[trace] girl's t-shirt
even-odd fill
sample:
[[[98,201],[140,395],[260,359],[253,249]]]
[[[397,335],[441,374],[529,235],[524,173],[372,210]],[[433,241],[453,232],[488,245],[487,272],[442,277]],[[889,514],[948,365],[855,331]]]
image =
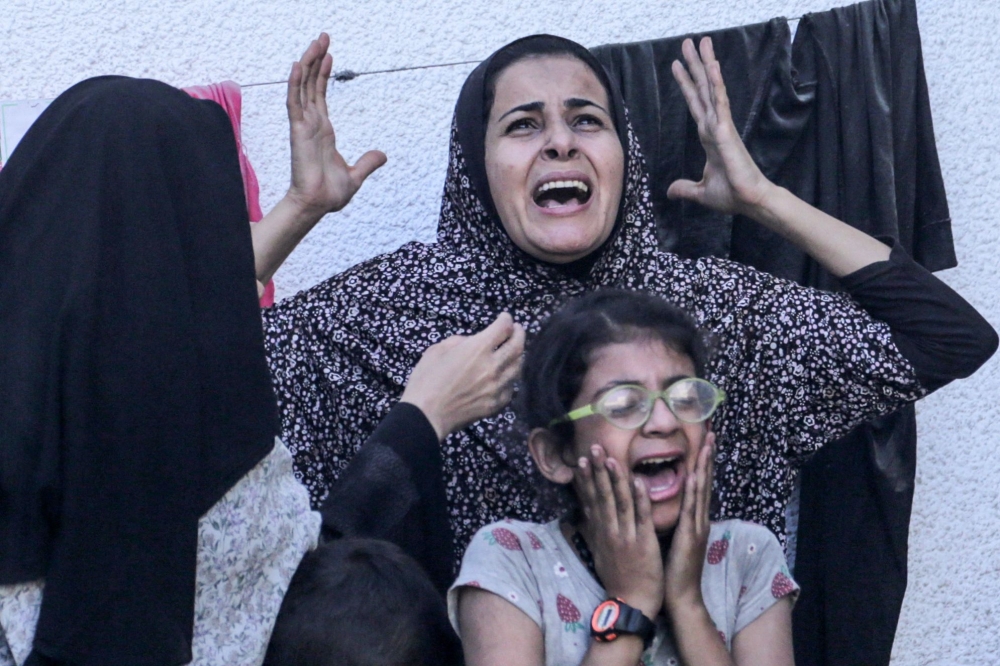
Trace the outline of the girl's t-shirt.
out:
[[[490,591],[508,600],[537,623],[543,633],[546,664],[580,664],[591,642],[588,623],[594,610],[608,595],[583,564],[561,532],[558,520],[543,524],[508,520],[484,527],[475,535],[464,556],[460,573],[448,594],[449,616],[454,627],[461,636],[457,610],[459,587],[470,586]],[[773,534],[763,526],[736,520],[712,523],[702,578],[702,591],[706,607],[727,648],[731,649],[733,637],[781,598],[797,598],[799,587],[790,576],[781,547]],[[656,620],[657,631],[652,645],[643,655],[642,664],[675,665],[680,663],[668,622],[662,614]]]

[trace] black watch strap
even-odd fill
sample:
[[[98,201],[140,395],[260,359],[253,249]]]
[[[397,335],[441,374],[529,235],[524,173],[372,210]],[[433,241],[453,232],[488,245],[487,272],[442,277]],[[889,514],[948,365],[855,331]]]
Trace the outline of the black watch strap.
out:
[[[620,599],[615,598],[604,601],[595,609],[591,619],[591,636],[600,642],[610,642],[622,635],[636,635],[643,640],[644,649],[648,649],[652,642],[655,635],[655,624],[639,610],[630,606]]]

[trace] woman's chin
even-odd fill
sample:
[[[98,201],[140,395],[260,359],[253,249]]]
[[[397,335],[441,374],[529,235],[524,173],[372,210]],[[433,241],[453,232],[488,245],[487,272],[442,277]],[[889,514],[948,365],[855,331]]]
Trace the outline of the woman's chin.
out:
[[[602,234],[584,230],[569,228],[570,229],[550,230],[556,232],[527,236],[530,246],[521,248],[536,258],[550,263],[563,264],[584,258],[599,248],[605,239]]]

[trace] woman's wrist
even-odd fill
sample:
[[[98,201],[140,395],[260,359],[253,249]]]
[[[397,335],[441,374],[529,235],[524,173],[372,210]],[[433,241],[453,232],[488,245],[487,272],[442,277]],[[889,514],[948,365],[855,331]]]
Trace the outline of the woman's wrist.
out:
[[[781,233],[782,209],[786,205],[782,200],[790,194],[788,190],[769,181],[765,182],[755,200],[744,202],[741,206],[741,214],[774,231]]]
[[[334,212],[328,210],[298,193],[293,187],[289,187],[279,204],[286,206],[288,211],[288,219],[290,224],[308,231],[325,215],[329,212]]]
[[[250,226],[255,258],[255,270],[258,280],[266,284],[291,252],[323,216],[322,212],[315,209],[311,209],[290,191],[259,222]]]
[[[404,402],[412,405],[418,408],[423,414],[434,430],[439,441],[443,441],[451,431],[450,427],[442,416],[439,410],[434,407],[433,402],[418,394],[404,390],[399,402]]]

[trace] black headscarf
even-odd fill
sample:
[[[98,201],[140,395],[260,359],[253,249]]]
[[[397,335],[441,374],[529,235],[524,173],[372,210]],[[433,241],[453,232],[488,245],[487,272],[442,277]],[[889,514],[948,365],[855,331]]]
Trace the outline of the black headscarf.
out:
[[[264,356],[246,207],[232,127],[221,107],[154,81],[104,77],[79,83],[54,101],[34,124],[0,174],[0,484],[0,585],[45,579],[44,595],[34,643],[35,655],[72,664],[180,664],[191,660],[198,518],[273,447],[278,419]]]
[[[265,316],[266,343],[283,423],[283,437],[295,456],[297,469],[317,505],[400,395],[409,374],[426,347],[449,336],[480,331],[506,310],[533,335],[545,318],[567,298],[604,286],[651,291],[687,310],[701,326],[716,335],[718,353],[707,375],[730,396],[714,420],[720,441],[717,463],[718,516],[760,521],[782,536],[785,504],[792,480],[790,459],[808,452],[870,414],[880,413],[921,394],[914,376],[894,346],[887,326],[873,321],[847,298],[803,289],[731,262],[709,258],[690,262],[658,249],[649,182],[639,147],[618,92],[584,47],[549,36],[535,36],[509,44],[475,69],[465,84],[457,104],[436,244],[411,243],[361,264],[271,308]],[[552,53],[554,43],[590,66],[607,88],[625,158],[623,192],[615,228],[601,250],[575,271],[536,260],[513,244],[496,215],[486,178],[483,120],[489,73],[515,49],[525,53]],[[448,509],[458,559],[477,528],[508,516],[538,522],[553,517],[538,501],[532,464],[510,408],[450,435],[441,450]]]

